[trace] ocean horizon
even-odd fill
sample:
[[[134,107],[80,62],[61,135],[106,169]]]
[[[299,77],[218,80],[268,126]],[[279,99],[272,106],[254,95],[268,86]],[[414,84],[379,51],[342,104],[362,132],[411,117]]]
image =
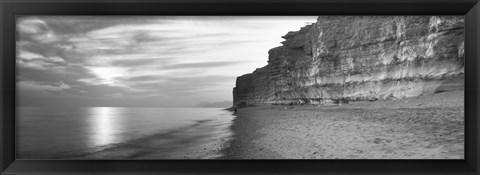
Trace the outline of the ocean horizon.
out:
[[[17,112],[17,150],[16,155],[18,159],[208,159],[217,158],[222,156],[221,150],[228,146],[228,142],[232,136],[230,126],[234,117],[231,112],[220,108],[158,108],[148,107],[144,108],[132,107],[76,107],[66,108],[44,107],[18,107]]]

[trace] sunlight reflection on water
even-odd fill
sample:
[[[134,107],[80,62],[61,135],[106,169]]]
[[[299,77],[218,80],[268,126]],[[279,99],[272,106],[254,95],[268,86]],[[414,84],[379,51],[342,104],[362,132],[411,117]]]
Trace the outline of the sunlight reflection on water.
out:
[[[99,107],[95,108],[89,108],[91,113],[90,117],[89,122],[91,122],[92,130],[94,133],[90,135],[90,139],[93,147],[99,147],[108,145],[116,142],[121,138],[115,138],[122,135],[115,133],[118,132],[118,126],[115,122],[116,117],[121,117],[121,108],[103,107]]]

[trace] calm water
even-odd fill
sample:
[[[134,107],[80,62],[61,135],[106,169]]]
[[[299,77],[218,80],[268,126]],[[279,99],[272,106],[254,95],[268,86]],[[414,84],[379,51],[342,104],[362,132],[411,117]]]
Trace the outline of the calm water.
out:
[[[215,158],[221,156],[220,150],[228,145],[231,135],[230,127],[233,117],[232,112],[215,108],[127,108],[105,107],[79,108],[67,108],[63,109],[53,108],[19,107],[17,118],[17,158],[22,159],[154,159]]]

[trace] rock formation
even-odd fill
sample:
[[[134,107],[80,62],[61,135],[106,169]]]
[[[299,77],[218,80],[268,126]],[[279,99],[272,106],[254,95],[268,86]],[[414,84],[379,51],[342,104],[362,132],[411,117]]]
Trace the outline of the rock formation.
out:
[[[295,32],[288,32],[285,36],[281,46],[269,50],[268,64],[248,74],[238,77],[233,91],[234,99],[234,105],[241,106],[256,104],[338,104],[359,101],[372,101],[381,99],[410,97],[464,88],[464,23],[463,16],[320,16],[316,23],[306,26]]]

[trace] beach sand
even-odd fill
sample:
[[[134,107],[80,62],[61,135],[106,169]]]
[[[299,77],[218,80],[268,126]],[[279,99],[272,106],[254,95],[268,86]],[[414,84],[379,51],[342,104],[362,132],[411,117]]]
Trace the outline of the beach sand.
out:
[[[393,100],[384,100],[373,102],[363,102],[338,106],[279,106],[281,105],[251,107],[238,109],[236,117],[231,128],[234,135],[229,147],[223,150],[223,159],[464,159],[464,91],[451,91],[431,95]]]

